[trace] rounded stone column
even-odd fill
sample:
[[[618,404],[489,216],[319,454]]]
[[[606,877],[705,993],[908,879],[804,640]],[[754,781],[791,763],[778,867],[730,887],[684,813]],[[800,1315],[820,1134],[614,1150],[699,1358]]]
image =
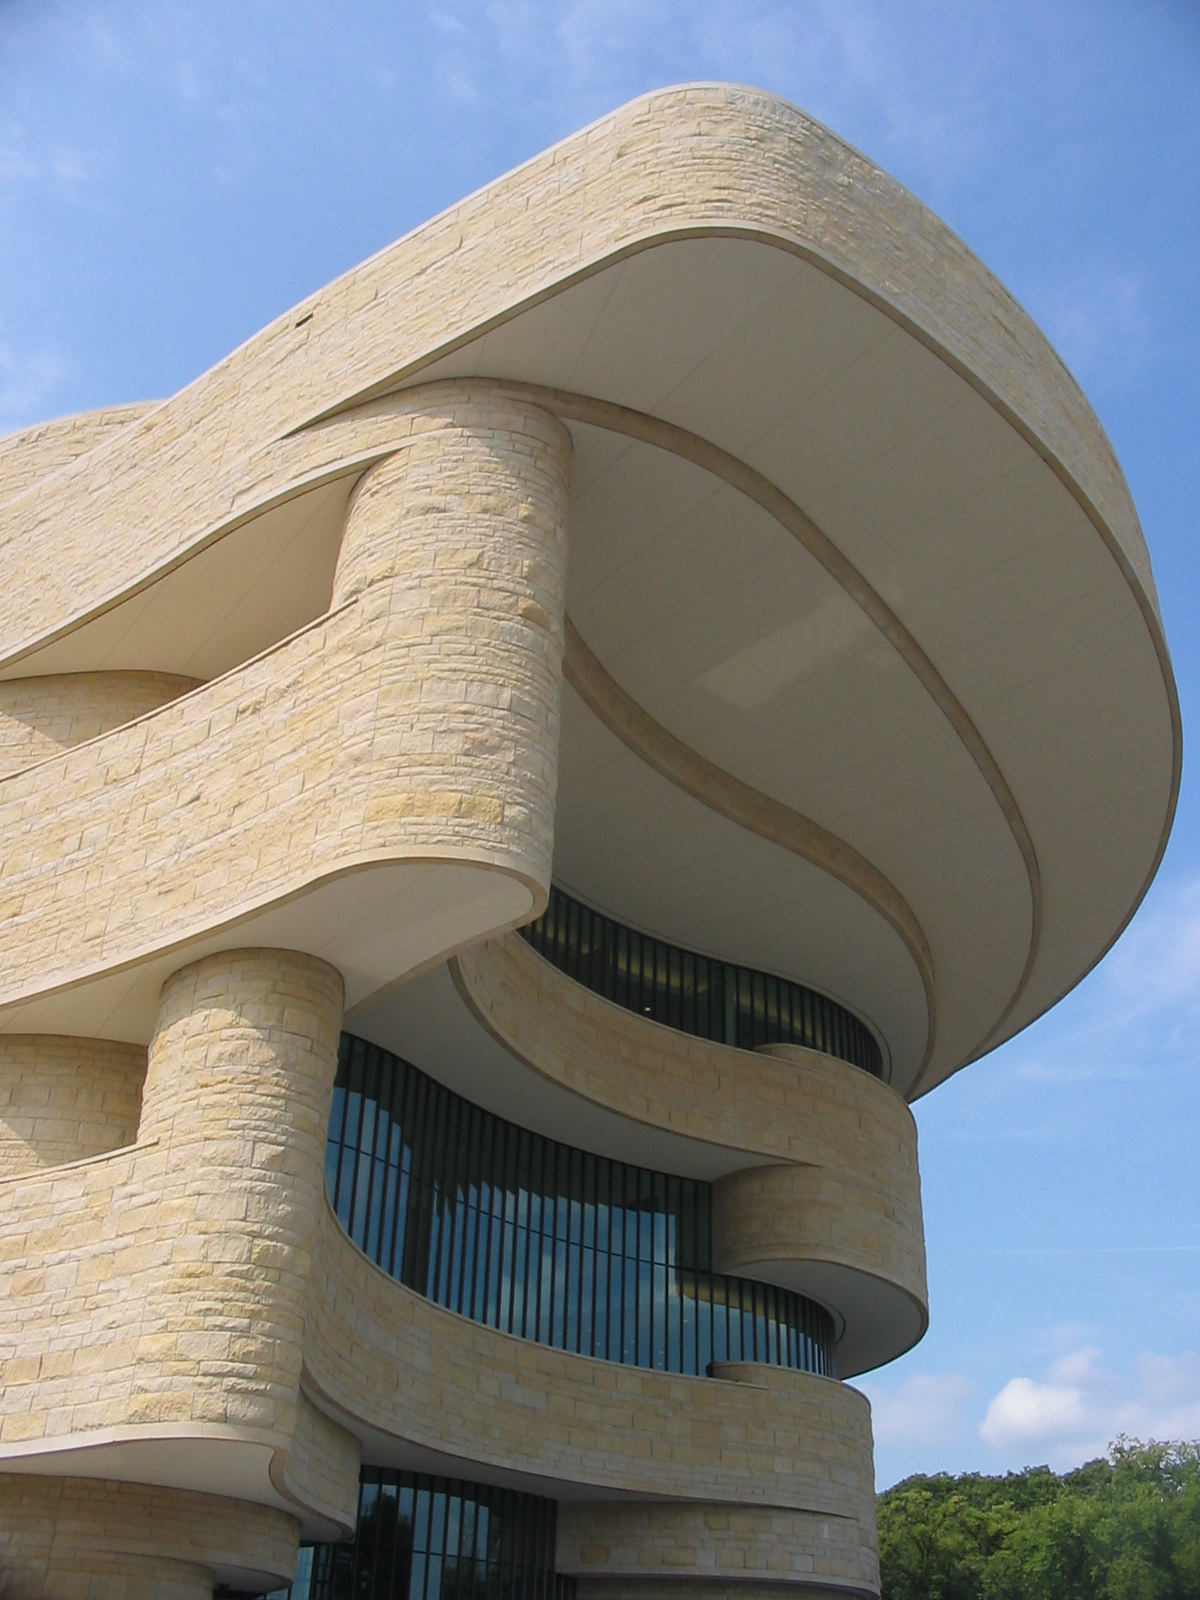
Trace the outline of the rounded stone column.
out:
[[[17,1600],[113,1600],[211,1600],[214,1590],[213,1570],[195,1563],[148,1556],[122,1554],[114,1558],[97,1557],[93,1546],[68,1551],[56,1539],[54,1553],[45,1566],[44,1575],[28,1585],[3,1592]]]
[[[333,609],[356,602],[369,635],[385,641],[379,693],[372,707],[374,747],[387,743],[401,769],[369,809],[368,840],[384,846],[402,817],[405,840],[445,859],[465,858],[520,875],[544,898],[549,881],[558,764],[571,447],[567,429],[546,411],[487,382],[431,384],[389,399],[389,427],[397,444],[394,452],[363,475],[350,500],[332,594]]]
[[[163,1152],[162,1188],[152,1201],[162,1263],[146,1303],[132,1410],[141,1422],[221,1423],[240,1437],[287,1449],[296,1430],[307,1288],[323,1197],[323,1161],[342,1010],[340,973],[316,958],[292,951],[259,949],[215,954],[180,970],[164,986],[150,1050],[138,1144],[158,1143]]]

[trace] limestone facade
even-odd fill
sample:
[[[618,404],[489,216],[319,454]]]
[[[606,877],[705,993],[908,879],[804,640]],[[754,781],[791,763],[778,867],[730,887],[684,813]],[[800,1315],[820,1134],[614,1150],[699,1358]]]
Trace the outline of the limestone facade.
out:
[[[1007,864],[1028,904],[1003,1022],[1038,975],[1042,882],[1031,827],[966,701],[842,548],[730,443],[741,403],[729,402],[727,443],[705,442],[670,398],[654,315],[582,395],[555,368],[569,319],[512,353],[503,328],[666,244],[714,242],[805,261],[918,342],[1040,452],[1098,528],[1155,672],[1169,676],[1139,529],[1107,441],[1028,320],[936,221],[826,132],[766,97],[711,87],[649,98],[551,152],[325,290],[170,401],[45,424],[0,444],[0,531],[10,572],[0,652],[0,1590],[21,1600],[263,1593],[292,1581],[301,1547],[313,1547],[311,1600],[344,1550],[363,1584],[371,1470],[534,1495],[554,1529],[539,1578],[566,1597],[878,1594],[870,1406],[844,1379],[895,1357],[924,1333],[928,1305],[915,1124],[905,1098],[952,1038],[982,1038],[997,1007],[926,932],[919,874],[880,866],[850,804],[801,807],[770,764],[724,739],[713,706],[734,704],[751,730],[776,658],[755,658],[731,691],[710,658],[723,623],[662,643],[637,590],[621,589],[637,515],[700,471],[736,494],[735,558],[722,577],[675,555],[678,585],[734,595],[765,515],[786,561],[816,559],[929,697],[965,778],[1002,819]],[[579,939],[562,971],[514,931],[544,913],[562,859],[603,890],[627,838],[599,801],[616,746],[640,761],[627,811],[660,819],[638,858],[663,922],[605,903],[623,938],[655,943],[663,1013],[602,993],[594,972],[629,952]],[[845,987],[811,985],[782,938],[756,963],[755,914],[796,859],[812,874],[817,937],[842,950]],[[683,1368],[685,1276],[690,1306],[749,1329],[776,1288],[831,1336],[839,1377],[802,1347],[713,1345]],[[458,1093],[455,1131],[387,1098],[376,1059],[355,1079],[346,1036],[397,1056],[410,1040],[418,1070]],[[779,1025],[779,984],[847,1015],[879,1041],[880,1076]],[[686,877],[707,874],[728,912],[729,950],[692,949],[677,924]],[[499,1260],[531,1259],[537,1209],[547,1326],[516,1329]],[[456,1204],[480,1265],[473,1311],[438,1303],[430,1263],[466,1260]],[[333,1105],[364,1173],[354,1221],[333,1208]],[[582,1353],[578,1319],[596,1316],[603,1301],[639,1335],[609,1360]],[[710,957],[755,1029],[753,1049],[708,1019]],[[508,1203],[478,1144],[482,1113],[505,1119]],[[574,512],[612,506],[596,546],[568,559]],[[601,663],[567,613],[578,599],[617,639]],[[190,630],[225,641],[206,673],[177,641]],[[564,1153],[554,1173],[518,1173],[535,1140]],[[393,1175],[408,1198],[412,1248],[385,1186]],[[676,328],[678,381],[704,363]],[[659,532],[665,550],[695,510],[681,501]],[[863,996],[894,1008],[896,1047]]]

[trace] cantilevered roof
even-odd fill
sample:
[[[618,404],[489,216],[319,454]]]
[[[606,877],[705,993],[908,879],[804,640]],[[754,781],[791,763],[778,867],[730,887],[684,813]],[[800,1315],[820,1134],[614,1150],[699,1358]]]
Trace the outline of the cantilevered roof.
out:
[[[645,96],[477,193],[303,302],[174,398],[126,423],[0,513],[6,578],[0,664],[3,676],[133,666],[206,678],[232,668],[325,608],[346,498],[373,449],[361,426],[385,395],[442,377],[482,377],[525,390],[564,420],[574,440],[568,639],[554,875],[579,898],[673,942],[813,984],[852,1007],[878,1031],[900,1092],[919,1094],[1029,1022],[1079,980],[1119,934],[1156,871],[1174,810],[1181,751],[1178,705],[1142,532],[1113,450],[1075,383],[1031,321],[957,237],[871,163],[793,107],[755,91],[700,85]],[[74,550],[71,515],[82,493],[91,514]]]

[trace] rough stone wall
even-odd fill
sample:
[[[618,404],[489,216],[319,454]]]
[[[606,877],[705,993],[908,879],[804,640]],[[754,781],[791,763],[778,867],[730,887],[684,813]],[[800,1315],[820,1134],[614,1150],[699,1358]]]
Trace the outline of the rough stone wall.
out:
[[[454,958],[451,969],[463,998],[488,1030],[537,1073],[601,1107],[662,1130],[774,1160],[832,1166],[845,1175],[906,1190],[916,1182],[916,1132],[912,1114],[892,1089],[858,1068],[827,1055],[800,1047],[780,1047],[786,1054],[741,1051],[662,1026],[600,997],[544,960],[516,933],[484,942]]]
[[[558,1507],[556,1570],[585,1579],[598,1577],[612,1585],[623,1579],[691,1580],[689,1587],[708,1593],[713,1581],[806,1585],[819,1582],[868,1586],[879,1581],[872,1550],[864,1547],[858,1523],[848,1518],[782,1508],[678,1502],[570,1502]]]
[[[848,1385],[810,1374],[747,1364],[736,1369],[738,1382],[684,1377],[582,1357],[509,1336],[440,1308],[386,1275],[351,1244],[327,1204],[313,1277],[305,1339],[306,1391],[397,1441],[540,1479],[546,1494],[572,1483],[641,1496],[776,1506],[851,1518],[867,1548],[874,1544],[874,1492],[869,1405]]]
[[[0,1590],[7,1600],[202,1600],[211,1600],[215,1572],[269,1583],[291,1578],[298,1554],[298,1523],[283,1512],[222,1497],[106,1480],[0,1474]]]
[[[348,1535],[356,1524],[361,1451],[359,1439],[326,1416],[301,1391],[296,1424],[289,1449],[276,1454],[272,1466],[272,1478],[287,1496],[323,1515]]]
[[[0,1180],[21,1173],[81,1160],[132,1144],[136,1137],[147,1054],[141,1046],[52,1035],[0,1035]]]
[[[198,681],[170,674],[145,672],[87,672],[0,681],[0,779],[140,717],[196,687]]]
[[[46,989],[129,954],[177,946],[181,930],[203,937],[247,896],[288,891],[325,871],[404,856],[498,866],[546,892],[555,799],[570,450],[568,433],[544,412],[480,386],[441,386],[400,406],[396,455],[367,473],[349,509],[333,613],[254,662],[124,727],[136,695],[167,698],[180,680],[116,684],[135,693],[123,702],[98,679],[44,679],[13,694],[16,761],[38,761],[0,782],[0,805],[20,841],[6,862],[8,980]],[[32,1067],[61,1056],[59,1102],[78,1111],[73,1130],[30,1123],[47,1163],[69,1152],[72,1160],[0,1182],[0,1461],[10,1473],[40,1454],[97,1443],[166,1448],[186,1472],[190,1447],[215,1439],[238,1451],[262,1499],[287,1498],[318,1528],[353,1526],[360,1444],[300,1390],[312,1261],[324,1213],[323,1159],[343,997],[341,973],[303,951],[248,949],[207,955],[179,969],[164,985],[150,1050],[44,1037],[8,1041],[14,1106],[40,1081]],[[133,1144],[101,1154],[83,1147],[84,1059],[128,1066],[142,1103]],[[199,1592],[203,1564],[173,1549],[171,1571],[115,1521],[113,1558],[101,1540],[94,1566],[114,1593]],[[124,1144],[135,1132],[131,1105],[99,1138]],[[89,748],[44,755],[36,739],[63,745],[91,736]],[[63,1549],[69,1522],[62,1499],[49,1523]],[[21,1572],[16,1554],[0,1574]]]
[[[13,498],[51,473],[83,456],[153,408],[153,404],[135,403],[122,406],[108,407],[40,423],[0,438],[0,504]]]
[[[429,472],[429,449],[448,458],[438,510],[412,496],[420,511],[397,522],[385,506],[384,484],[402,491],[405,452],[369,476],[349,514],[343,583],[357,597],[250,664],[84,749],[66,752],[0,784],[0,834],[20,842],[8,859],[0,909],[10,928],[0,1005],[142,958],[339,872],[389,860],[466,860],[519,874],[540,894],[548,883],[557,768],[568,455],[566,431],[533,406],[439,390],[407,401],[420,470]],[[357,552],[379,536],[395,537],[394,570],[358,590]]]
[[[533,1071],[601,1107],[658,1129],[744,1154],[745,1167],[717,1181],[713,1193],[713,1256],[715,1269],[739,1274],[748,1264],[809,1262],[849,1268],[899,1288],[923,1314],[928,1300],[915,1123],[910,1111],[890,1088],[854,1066],[800,1046],[781,1045],[750,1053],[680,1033],[607,1001],[561,973],[512,933],[462,953],[450,964],[460,993],[482,1024]],[[895,1356],[912,1341],[910,1331],[896,1334]]]
[[[171,1247],[144,1300],[140,1356],[129,1378],[142,1420],[173,1420],[181,1414],[254,1429],[270,1440],[290,1439],[297,1425],[302,1335],[308,1276],[323,1194],[323,1161],[341,1018],[342,984],[339,973],[312,957],[284,951],[243,951],[209,957],[180,971],[164,986],[157,1029],[150,1047],[139,1140],[158,1143],[167,1151],[162,1187],[153,1197],[160,1230]]]
[[[794,107],[754,90],[701,84],[648,94],[502,178],[320,290],[129,429],[114,448],[79,462],[10,524],[4,560],[12,577],[11,614],[22,621],[17,637],[36,638],[74,612],[80,595],[118,594],[149,568],[173,559],[246,505],[246,460],[252,451],[361,396],[418,373],[422,365],[551,287],[672,235],[704,231],[745,233],[792,249],[852,281],[968,371],[1081,486],[1153,606],[1149,559],[1127,487],[1103,430],[1070,375],[1028,316],[960,240],[886,174]],[[50,539],[63,548],[62,568],[42,575],[35,555]],[[163,507],[161,482],[172,483],[171,506]]]
[[[26,1440],[81,1441],[97,1429],[183,1430],[222,1427],[233,1437],[287,1449],[296,1423],[304,1307],[323,1188],[323,1156],[340,1021],[341,977],[323,963],[293,952],[232,952],[187,967],[165,986],[159,1025],[151,1049],[137,1146],[114,1155],[0,1184],[0,1355],[5,1382],[0,1397],[0,1449],[12,1459]]]
[[[713,1265],[717,1271],[740,1274],[756,1264],[816,1260],[845,1265],[898,1284],[924,1305],[927,1300],[924,1241],[920,1212],[907,1188],[882,1181],[869,1186],[844,1180],[832,1159],[821,1167],[793,1165],[758,1166],[717,1179],[712,1192]]]

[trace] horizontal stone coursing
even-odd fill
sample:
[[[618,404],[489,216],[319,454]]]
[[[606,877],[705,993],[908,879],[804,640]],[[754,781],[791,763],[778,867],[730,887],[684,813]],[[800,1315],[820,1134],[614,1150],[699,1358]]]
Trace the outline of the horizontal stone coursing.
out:
[[[111,439],[115,434],[153,409],[152,403],[134,403],[98,409],[41,422],[0,438],[0,505]]]
[[[659,1024],[607,1000],[555,968],[516,933],[484,941],[452,959],[451,972],[464,999],[490,1033],[541,1076],[604,1109],[665,1131],[769,1160],[828,1165],[860,1181],[894,1182],[916,1167],[916,1132],[911,1113],[894,1090],[860,1069],[823,1053],[793,1046],[783,1055],[742,1051]]]
[[[463,1476],[509,1470],[543,1482],[545,1493],[556,1494],[555,1485],[580,1484],[641,1496],[779,1506],[851,1517],[868,1527],[874,1509],[869,1405],[857,1391],[830,1379],[780,1369],[777,1382],[759,1382],[756,1367],[739,1383],[680,1377],[578,1356],[506,1335],[442,1309],[387,1276],[351,1244],[327,1205],[313,1277],[305,1336],[305,1388],[348,1423],[459,1459]]]
[[[865,1527],[855,1519],[773,1507],[663,1502],[572,1502],[560,1504],[557,1519],[556,1570],[583,1578],[678,1580],[837,1585],[877,1591],[879,1574],[873,1517]]]
[[[749,1168],[718,1179],[712,1188],[713,1263],[718,1272],[745,1273],[757,1264],[813,1260],[845,1266],[893,1282],[923,1306],[927,1303],[924,1240],[918,1196],[912,1186],[867,1185],[843,1178],[831,1161],[822,1166],[773,1165]]]
[[[40,677],[0,681],[0,779],[125,724],[197,687],[197,680],[169,674],[131,671],[47,675]]]
[[[356,866],[395,860],[466,860],[517,874],[543,895],[548,882],[557,767],[565,561],[567,435],[544,412],[464,386],[437,386],[406,399],[409,443],[424,473],[431,453],[449,458],[439,504],[404,500],[384,531],[394,536],[386,575],[360,588],[346,579],[354,599],[253,662],[142,719],[0,783],[0,836],[8,840],[0,883],[0,916],[7,926],[0,1007],[152,955]],[[403,485],[402,449],[386,481]],[[382,504],[379,494],[364,486],[360,508]],[[352,509],[350,548],[358,535]]]
[[[211,957],[182,970],[166,986],[149,1063],[137,1145],[108,1156],[0,1184],[0,1453],[11,1470],[39,1451],[103,1440],[171,1437],[180,1460],[187,1460],[187,1439],[220,1438],[288,1454],[299,1429],[301,1345],[313,1249],[323,1202],[323,1156],[341,1013],[341,978],[326,964],[298,952],[242,951]],[[321,1494],[320,1515],[344,1508],[357,1480],[357,1452],[332,1424],[328,1435],[309,1417],[306,1436],[323,1442],[310,1467],[288,1475],[286,1492],[299,1501],[308,1486]]]
[[[299,1530],[296,1520],[284,1512],[219,1496],[106,1480],[4,1474],[0,1474],[0,1589],[8,1600],[202,1600],[210,1600],[215,1569],[270,1581],[289,1581],[295,1570]]]
[[[554,285],[662,239],[708,231],[745,233],[794,249],[857,285],[945,352],[1006,408],[1081,487],[1153,606],[1153,583],[1136,512],[1108,441],[1074,381],[1029,318],[963,244],[921,204],[872,164],[795,108],[757,91],[709,85],[657,92],[635,101],[460,203],[310,297],[178,394],[12,509],[4,541],[6,638],[32,642],[197,545],[242,506],[247,455],[354,398],[393,383]],[[173,486],[167,505],[159,489],[164,480]]]
[[[142,1047],[114,1042],[50,1035],[0,1035],[0,1180],[24,1172],[81,1160],[132,1144],[136,1136],[147,1055]]]

